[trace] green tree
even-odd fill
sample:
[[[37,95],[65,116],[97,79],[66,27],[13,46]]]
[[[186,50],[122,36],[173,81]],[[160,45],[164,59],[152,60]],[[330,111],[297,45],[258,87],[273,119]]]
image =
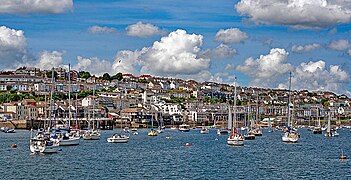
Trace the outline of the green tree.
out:
[[[110,77],[109,73],[104,73],[102,77],[103,80],[109,80],[110,82],[111,78],[111,75]]]
[[[47,72],[46,75],[47,77],[51,78],[52,76],[52,70],[51,70]],[[57,79],[58,75],[58,74],[55,70],[54,72],[54,78]]]
[[[114,75],[110,78],[113,79],[115,79],[119,81],[120,81],[124,78],[123,77],[122,73],[118,73]]]
[[[7,85],[6,88],[7,91],[9,91],[13,88],[12,87],[11,85]]]
[[[84,71],[80,71],[79,73],[79,77],[82,78],[87,79],[91,77],[91,74],[88,72]]]

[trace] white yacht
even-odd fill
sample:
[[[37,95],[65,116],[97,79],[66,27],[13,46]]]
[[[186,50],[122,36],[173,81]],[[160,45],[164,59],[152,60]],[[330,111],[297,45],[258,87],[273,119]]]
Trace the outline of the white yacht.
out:
[[[110,143],[127,143],[129,141],[129,137],[126,135],[124,135],[116,133],[117,134],[115,134],[111,137],[107,138],[107,141]]]
[[[180,125],[179,126],[179,131],[185,132],[189,132],[190,130],[190,125],[184,124]]]

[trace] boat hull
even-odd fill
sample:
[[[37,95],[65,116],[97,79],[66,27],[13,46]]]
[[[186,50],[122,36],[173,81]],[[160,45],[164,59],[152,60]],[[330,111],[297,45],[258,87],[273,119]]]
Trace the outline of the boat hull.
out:
[[[242,140],[228,139],[227,142],[228,145],[237,146],[243,146],[244,145],[244,141]]]
[[[58,152],[59,146],[57,145],[48,146],[41,144],[36,143],[38,142],[30,142],[30,151],[33,153],[56,153]]]
[[[89,135],[87,136],[83,136],[83,139],[86,140],[100,140],[100,136],[98,135]]]
[[[80,138],[76,137],[74,137],[64,140],[60,140],[59,142],[59,146],[70,146],[79,145],[80,141]]]
[[[255,135],[245,135],[244,138],[246,140],[254,140],[255,139]]]
[[[294,137],[282,136],[282,140],[283,142],[292,143],[297,143],[299,139],[298,137]]]
[[[107,138],[107,142],[112,143],[126,143],[130,140],[127,138]]]
[[[203,134],[208,134],[209,132],[209,130],[207,129],[205,130],[201,130],[200,133]]]

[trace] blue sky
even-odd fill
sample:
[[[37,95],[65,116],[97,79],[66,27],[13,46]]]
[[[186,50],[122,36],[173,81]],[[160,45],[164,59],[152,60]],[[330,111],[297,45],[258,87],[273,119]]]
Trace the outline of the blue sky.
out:
[[[280,0],[263,1],[241,0],[194,1],[156,0],[147,1],[135,0],[122,1],[102,0],[58,0],[52,4],[45,0],[35,1],[30,5],[17,3],[21,0],[3,0],[0,10],[0,25],[4,27],[0,33],[0,57],[3,62],[2,69],[12,69],[24,65],[37,65],[43,69],[54,66],[64,66],[69,63],[78,70],[86,70],[99,75],[107,72],[112,74],[120,72],[127,73],[177,77],[202,81],[213,81],[233,84],[233,77],[237,75],[239,84],[246,86],[253,86],[277,88],[286,88],[288,72],[293,71],[293,89],[328,90],[340,93],[350,94],[350,64],[351,46],[349,42],[351,33],[351,6],[349,2],[320,0],[313,2],[305,0],[294,0],[287,2]],[[126,29],[140,22],[133,33]],[[10,31],[23,31],[23,35],[11,35]],[[101,29],[94,31],[88,29],[95,26]],[[222,38],[217,38],[222,28]],[[177,31],[178,29],[185,30],[186,32]]]

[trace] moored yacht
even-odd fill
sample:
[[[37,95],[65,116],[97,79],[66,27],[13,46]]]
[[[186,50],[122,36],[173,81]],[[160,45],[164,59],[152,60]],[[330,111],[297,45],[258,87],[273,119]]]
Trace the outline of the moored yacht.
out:
[[[121,134],[115,133],[117,134],[115,134],[112,136],[108,138],[107,139],[108,142],[111,143],[127,143],[129,141],[129,137],[127,135]]]
[[[206,127],[202,127],[202,129],[200,131],[201,134],[208,134],[209,133],[209,129]]]
[[[179,126],[179,131],[185,132],[189,132],[190,130],[190,125],[184,124],[180,125]]]

